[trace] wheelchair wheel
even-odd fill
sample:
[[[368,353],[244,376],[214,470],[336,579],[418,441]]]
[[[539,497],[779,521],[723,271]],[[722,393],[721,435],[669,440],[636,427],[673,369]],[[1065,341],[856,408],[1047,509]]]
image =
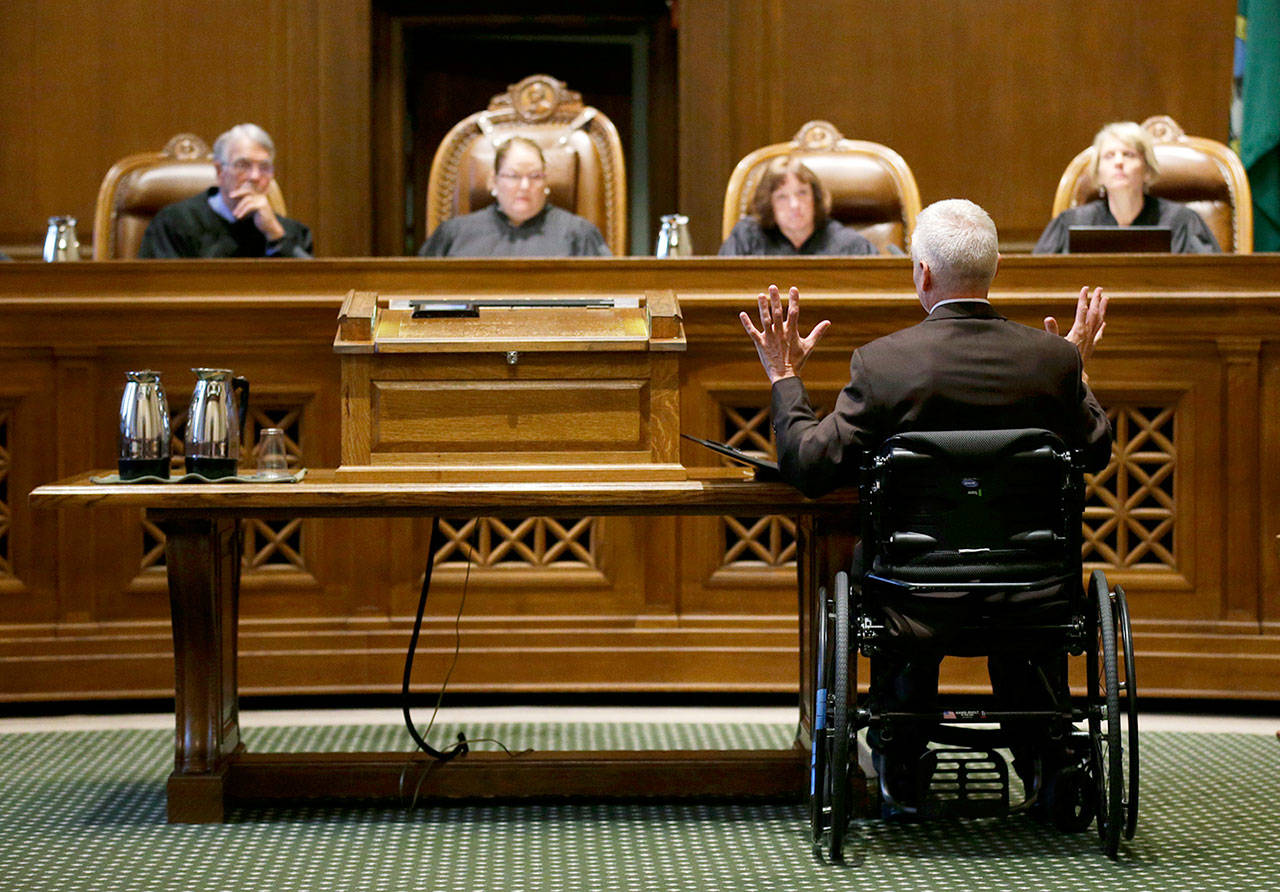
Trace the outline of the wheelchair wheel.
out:
[[[833,606],[825,588],[820,588],[818,594],[820,614],[816,618],[818,639],[814,659],[815,668],[813,718],[811,742],[810,815],[812,843],[815,855],[820,852],[824,834],[829,824],[830,814],[828,736],[827,725],[828,687],[831,671],[831,627],[834,621]]]
[[[1118,584],[1114,590],[1114,601],[1119,639],[1123,654],[1121,666],[1123,676],[1119,691],[1127,722],[1127,741],[1128,769],[1127,797],[1123,832],[1125,839],[1132,839],[1136,831],[1139,797],[1139,734],[1137,712],[1137,697],[1130,617],[1123,588]]]
[[[1104,574],[1095,570],[1090,579],[1090,596],[1096,607],[1096,642],[1092,645],[1095,651],[1091,660],[1089,727],[1092,746],[1091,762],[1097,799],[1097,825],[1104,852],[1110,857],[1116,857],[1124,818],[1124,767],[1121,737],[1119,663],[1113,601]],[[1097,658],[1100,651],[1102,659],[1100,666]]]
[[[1065,833],[1076,833],[1084,831],[1095,818],[1095,794],[1090,776],[1081,766],[1070,765],[1053,774],[1049,779],[1044,790],[1050,818],[1057,829]]]
[[[847,572],[842,571],[836,574],[834,597],[835,615],[833,643],[834,657],[834,670],[830,681],[832,709],[830,726],[831,748],[830,760],[831,792],[831,817],[829,855],[834,862],[843,860],[843,841],[849,823],[850,678],[850,586]]]

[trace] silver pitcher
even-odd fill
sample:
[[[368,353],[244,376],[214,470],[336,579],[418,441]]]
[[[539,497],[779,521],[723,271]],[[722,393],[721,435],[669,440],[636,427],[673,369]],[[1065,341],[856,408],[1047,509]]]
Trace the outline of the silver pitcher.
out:
[[[118,466],[121,479],[128,480],[149,476],[168,478],[170,465],[170,418],[167,400],[158,372],[148,370],[126,371],[126,380],[120,405],[118,443]]]
[[[197,379],[190,403],[184,440],[186,473],[199,474],[210,479],[236,475],[240,455],[241,437],[248,407],[249,382],[226,369],[194,368]],[[242,392],[237,404],[236,391]]]
[[[77,222],[75,217],[67,216],[53,216],[48,219],[48,227],[43,248],[43,258],[46,262],[67,261],[80,261],[79,244],[75,228]]]
[[[688,229],[688,217],[680,214],[670,214],[661,216],[661,226],[658,237],[655,256],[659,258],[692,256],[693,248]]]

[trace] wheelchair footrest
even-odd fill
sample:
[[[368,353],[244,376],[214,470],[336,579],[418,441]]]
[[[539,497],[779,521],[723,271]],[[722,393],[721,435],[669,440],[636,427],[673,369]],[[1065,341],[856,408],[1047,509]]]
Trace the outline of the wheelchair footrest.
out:
[[[995,751],[986,749],[944,747],[928,751],[920,758],[917,775],[922,810],[932,816],[980,818],[1006,816],[1009,812],[1009,770],[1005,758]]]

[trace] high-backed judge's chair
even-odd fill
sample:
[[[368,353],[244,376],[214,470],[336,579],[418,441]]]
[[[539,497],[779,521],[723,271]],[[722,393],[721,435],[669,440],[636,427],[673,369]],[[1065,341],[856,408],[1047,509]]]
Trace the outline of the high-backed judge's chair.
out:
[[[754,192],[769,163],[778,157],[794,154],[821,180],[832,198],[831,217],[859,232],[885,254],[888,244],[905,251],[921,204],[915,177],[898,152],[878,143],[847,139],[829,122],[816,120],[804,124],[791,141],[765,146],[750,153],[739,162],[731,176],[725,193],[722,238],[727,238],[734,225],[747,213]]]
[[[437,150],[429,172],[426,218],[428,235],[444,220],[479,210],[493,202],[490,180],[497,145],[515,135],[529,138],[541,146],[545,159],[549,202],[595,223],[615,256],[627,253],[626,174],[620,139],[613,123],[601,111],[583,104],[581,94],[568,90],[563,82],[539,73],[510,86],[507,92],[493,96],[487,109],[468,116],[450,129]]]
[[[1147,187],[1150,194],[1187,205],[1204,219],[1224,253],[1253,253],[1253,231],[1251,191],[1245,170],[1237,154],[1223,144],[1208,138],[1188,136],[1170,116],[1152,116],[1140,125],[1151,135],[1160,173]],[[1099,197],[1098,185],[1093,175],[1094,151],[1090,146],[1079,153],[1069,164],[1060,179],[1054,199],[1053,216]]]
[[[102,181],[97,198],[94,221],[94,260],[136,259],[146,227],[159,210],[168,204],[190,197],[216,184],[216,174],[210,147],[194,134],[184,133],[171,138],[162,151],[129,155],[112,166]],[[268,199],[274,211],[282,217],[288,213],[278,182],[273,180],[268,191]]]

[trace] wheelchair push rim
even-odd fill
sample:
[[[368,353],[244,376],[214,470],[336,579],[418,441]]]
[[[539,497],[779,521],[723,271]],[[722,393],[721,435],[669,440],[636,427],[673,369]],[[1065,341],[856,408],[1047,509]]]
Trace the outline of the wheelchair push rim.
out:
[[[830,799],[829,795],[827,710],[829,697],[827,688],[831,672],[831,626],[834,621],[833,604],[825,588],[820,588],[817,595],[821,613],[816,618],[817,639],[814,662],[815,668],[813,722],[811,737],[810,796],[810,818],[811,840],[815,855],[820,853],[823,840],[830,821]]]
[[[1091,765],[1097,800],[1096,817],[1099,836],[1104,853],[1109,857],[1116,857],[1125,819],[1126,770],[1121,732],[1121,686],[1119,672],[1120,659],[1114,602],[1103,573],[1095,570],[1090,579],[1089,594],[1095,609],[1094,633],[1091,638],[1088,664],[1089,706],[1089,729],[1091,741]]]
[[[831,816],[829,856],[833,861],[843,861],[843,843],[849,821],[850,790],[849,779],[851,680],[857,664],[851,665],[850,583],[848,573],[840,570],[835,579],[834,654],[834,672],[831,679],[832,709],[830,736]]]

